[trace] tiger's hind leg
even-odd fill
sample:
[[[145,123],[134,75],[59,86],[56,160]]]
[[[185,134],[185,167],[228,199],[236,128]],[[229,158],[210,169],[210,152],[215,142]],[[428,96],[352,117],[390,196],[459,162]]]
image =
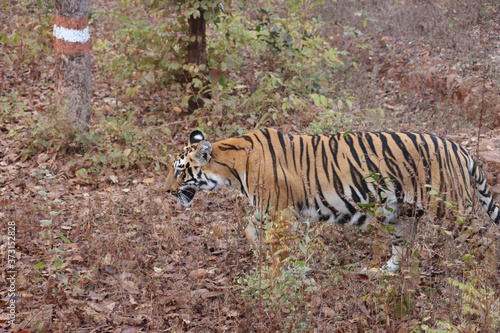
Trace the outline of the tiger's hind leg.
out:
[[[407,257],[410,248],[413,243],[414,237],[416,233],[419,220],[423,214],[423,210],[417,209],[408,205],[403,205],[403,208],[399,210],[399,214],[387,220],[387,224],[393,228],[391,236],[392,254],[391,258],[389,259],[384,268],[392,272],[399,270],[403,259]]]
[[[391,272],[394,272],[399,270],[403,259],[407,256],[409,243],[407,239],[408,233],[406,229],[404,223],[400,222],[390,226],[394,228],[391,235],[391,241],[392,253],[391,257],[383,268]]]
[[[423,214],[423,210],[417,209],[414,205],[401,202],[396,202],[389,205],[391,212],[381,217],[378,222],[387,228],[391,234],[391,241],[392,255],[385,265],[381,268],[382,272],[389,273],[399,271],[402,261],[406,258],[413,241],[419,219]],[[378,268],[372,268],[370,269],[363,269],[362,272],[372,276],[378,276],[380,271]]]

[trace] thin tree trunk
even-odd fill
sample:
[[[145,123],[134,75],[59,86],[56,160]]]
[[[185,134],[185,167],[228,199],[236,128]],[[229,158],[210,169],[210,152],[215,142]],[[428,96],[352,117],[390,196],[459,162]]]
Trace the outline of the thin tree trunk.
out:
[[[206,22],[203,16],[205,11],[200,10],[200,16],[195,18],[192,16],[189,17],[189,32],[190,42],[188,46],[188,63],[193,64],[198,66],[207,64],[206,39]],[[188,112],[192,112],[197,109],[201,108],[204,104],[202,99],[197,96],[199,92],[199,88],[192,87],[192,92],[193,96],[188,100]],[[190,73],[186,72],[186,76],[189,82],[193,79]]]
[[[203,16],[205,11],[200,11],[200,16],[195,18],[192,16],[190,16],[189,21],[189,34],[191,41],[188,47],[188,63],[192,64],[201,65],[207,65],[206,40],[206,22]]]
[[[74,130],[89,131],[91,112],[91,44],[88,29],[88,20],[90,0],[55,0],[54,33],[54,45],[56,52],[56,73],[57,81],[55,103],[57,110],[57,114],[62,118],[57,120],[68,125]]]

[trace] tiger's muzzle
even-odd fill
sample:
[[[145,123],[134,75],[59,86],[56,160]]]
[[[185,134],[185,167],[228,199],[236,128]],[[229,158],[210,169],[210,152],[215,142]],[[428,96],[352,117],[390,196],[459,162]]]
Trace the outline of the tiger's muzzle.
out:
[[[193,186],[185,186],[178,189],[171,191],[167,192],[171,193],[178,198],[182,205],[186,207],[190,207],[194,198],[196,193],[198,192],[198,188]]]

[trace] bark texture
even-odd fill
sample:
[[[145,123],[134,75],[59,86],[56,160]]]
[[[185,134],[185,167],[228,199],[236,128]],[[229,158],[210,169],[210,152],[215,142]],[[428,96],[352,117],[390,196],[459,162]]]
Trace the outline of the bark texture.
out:
[[[198,65],[207,65],[206,38],[206,22],[203,16],[205,11],[200,10],[200,16],[195,18],[190,15],[189,22],[189,30],[190,42],[188,46],[188,63]],[[188,100],[188,112],[192,112],[197,109],[203,107],[203,101],[200,97],[196,100],[194,96]],[[199,90],[193,86],[193,95],[198,95]],[[190,73],[186,72],[186,76],[188,80],[192,80]]]
[[[64,52],[58,51],[56,54],[56,77],[57,81],[55,103],[62,121],[67,123],[73,129],[88,131],[91,117],[91,56],[90,52],[82,54],[71,54],[71,52]],[[65,17],[75,19],[81,19],[89,15],[90,0],[55,0],[55,4],[56,14]],[[74,45],[75,49],[81,48],[84,43],[69,43]]]
[[[81,18],[89,15],[90,0],[55,0],[55,5],[56,13],[63,16],[71,18]]]
[[[57,79],[56,96],[56,108],[60,111],[64,121],[68,121],[69,125],[83,131],[88,131],[91,117],[91,54],[78,55],[64,54],[60,53],[57,57],[56,62],[56,75]]]
[[[200,11],[200,16],[195,18],[192,16],[190,16],[189,21],[189,34],[191,41],[188,47],[188,63],[199,65],[205,64],[205,66],[207,62],[206,43],[206,22],[203,16],[205,11]]]

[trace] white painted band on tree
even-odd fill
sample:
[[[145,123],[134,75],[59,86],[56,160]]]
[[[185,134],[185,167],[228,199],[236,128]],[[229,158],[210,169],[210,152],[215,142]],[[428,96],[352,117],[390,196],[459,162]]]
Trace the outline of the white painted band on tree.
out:
[[[89,29],[87,26],[85,29],[81,30],[70,29],[54,25],[53,36],[58,39],[68,42],[78,43],[82,43],[87,42],[90,38]]]

